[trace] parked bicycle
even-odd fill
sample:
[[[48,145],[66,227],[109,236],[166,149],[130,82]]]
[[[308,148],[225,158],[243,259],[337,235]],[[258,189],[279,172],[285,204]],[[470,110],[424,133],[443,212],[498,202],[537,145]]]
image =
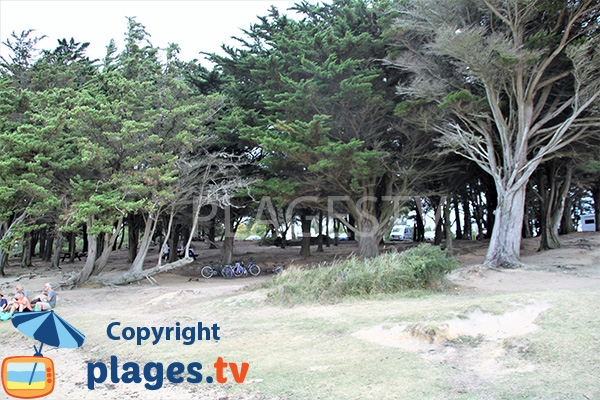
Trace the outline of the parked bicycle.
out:
[[[237,262],[231,266],[232,268],[233,275],[236,277],[247,277],[248,275],[248,271],[246,267],[244,267],[243,262],[242,262],[237,261],[239,262]]]
[[[264,272],[268,274],[278,274],[282,272],[285,268],[285,264],[283,264],[278,266],[274,265],[271,267],[265,269]]]
[[[247,267],[246,268],[251,275],[256,276],[260,275],[261,271],[261,269],[256,263],[255,265],[251,259]]]
[[[211,262],[211,265],[204,266],[201,270],[201,274],[204,278],[209,279],[216,275],[220,275],[226,279],[231,279],[233,276],[233,271],[230,265],[221,265],[216,268],[213,267]]]

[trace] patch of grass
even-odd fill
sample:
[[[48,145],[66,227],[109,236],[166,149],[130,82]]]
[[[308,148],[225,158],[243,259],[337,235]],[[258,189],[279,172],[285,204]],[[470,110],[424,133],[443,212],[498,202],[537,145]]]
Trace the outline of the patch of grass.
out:
[[[311,302],[332,303],[344,298],[353,297],[364,298],[376,295],[412,291],[419,289],[437,290],[443,285],[445,274],[458,267],[458,262],[437,246],[422,244],[401,253],[387,253],[373,259],[365,260],[354,257],[342,262],[309,270],[288,270],[268,283],[268,287],[273,288],[269,294],[270,299],[285,304],[293,304]]]
[[[484,341],[485,337],[481,334],[476,336],[466,335],[462,335],[456,338],[452,339],[446,341],[445,345],[449,346],[460,347],[476,347],[480,345]]]

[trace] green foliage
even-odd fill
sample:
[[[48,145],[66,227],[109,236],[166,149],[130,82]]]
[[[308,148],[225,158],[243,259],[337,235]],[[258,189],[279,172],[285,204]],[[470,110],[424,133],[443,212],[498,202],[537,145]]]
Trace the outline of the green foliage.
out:
[[[414,289],[438,289],[442,286],[445,274],[458,267],[458,262],[437,246],[423,244],[401,253],[388,253],[369,260],[365,260],[353,257],[345,261],[328,266],[323,266],[310,270],[289,270],[272,280],[268,285],[271,289],[269,296],[276,301],[288,304],[293,304],[307,302],[334,302],[346,297],[361,297],[379,294],[399,293]]]

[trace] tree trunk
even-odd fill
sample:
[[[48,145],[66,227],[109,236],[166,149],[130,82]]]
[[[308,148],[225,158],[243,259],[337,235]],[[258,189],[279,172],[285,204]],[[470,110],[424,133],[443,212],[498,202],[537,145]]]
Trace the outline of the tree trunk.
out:
[[[301,213],[301,222],[302,230],[303,234],[301,243],[300,256],[307,259],[311,255],[310,251],[311,233],[310,229],[311,225],[311,220],[308,218],[306,213]]]
[[[109,257],[120,233],[122,229],[123,223],[123,218],[120,218],[111,236],[105,235],[106,241],[101,254],[95,262],[94,268],[92,274],[93,275],[97,275],[101,273],[107,265]]]
[[[128,263],[133,263],[138,252],[138,244],[139,240],[138,231],[138,219],[137,215],[133,214],[129,214],[127,219],[128,227]]]
[[[169,246],[169,252],[167,262],[170,263],[175,262],[178,258],[177,252],[179,239],[181,228],[181,224],[175,224],[175,227],[171,231],[170,237],[169,237],[167,242]]]
[[[379,245],[381,238],[379,234],[381,227],[373,225],[378,223],[377,222],[372,215],[360,215],[357,219],[357,227],[356,238],[358,242],[358,255],[362,258],[367,259],[377,257],[379,254]]]
[[[416,242],[425,242],[425,227],[422,207],[421,198],[419,197],[415,197],[416,213],[415,219],[416,221],[416,228],[413,237]]]
[[[452,254],[453,246],[453,241],[451,228],[450,215],[450,207],[451,203],[448,197],[445,202],[444,209],[444,220],[445,242],[445,248],[448,252],[448,254]]]
[[[60,263],[60,258],[64,241],[64,237],[58,226],[57,226],[55,230],[54,235],[55,236],[53,250],[51,258],[51,264],[52,268],[58,268]]]
[[[5,274],[4,270],[7,263],[8,257],[8,253],[2,248],[0,248],[0,276],[5,276]],[[0,225],[0,238],[4,238],[7,228],[7,223],[3,221]]]
[[[354,216],[350,214],[349,216],[348,214],[348,223],[350,227],[355,228],[356,226],[356,222]],[[353,229],[347,229],[348,235],[348,240],[351,241],[351,240],[354,241],[355,239],[355,230]]]
[[[40,241],[40,230],[32,232],[31,237],[31,243],[30,247],[31,257],[34,258],[36,254],[36,249],[37,245]],[[40,247],[40,254],[41,252],[41,245]]]
[[[5,274],[4,270],[7,263],[8,255],[8,254],[4,249],[0,248],[0,276],[5,276]]]
[[[470,203],[468,193],[464,193],[463,200],[464,225],[463,234],[463,239],[472,240],[472,220],[471,216]]]
[[[30,232],[26,232],[24,237],[23,244],[22,252],[21,265],[23,267],[30,267],[32,266],[31,255],[31,236]]]
[[[573,200],[569,195],[565,199],[565,205],[563,210],[563,214],[561,218],[559,235],[569,234],[577,231],[572,217],[573,205]]]
[[[557,248],[561,246],[558,234],[558,230],[565,206],[565,200],[568,194],[571,184],[571,178],[573,167],[568,164],[565,168],[565,173],[563,177],[558,177],[556,165],[556,161],[552,161],[548,169],[545,170],[546,181],[550,180],[550,191],[547,197],[543,200],[544,206],[541,208],[544,210],[540,246],[540,251]]]
[[[231,265],[233,260],[234,244],[235,234],[238,226],[235,221],[232,217],[230,208],[226,208],[225,217],[225,235],[223,243],[222,252],[222,264],[227,265]]]
[[[69,251],[70,255],[69,260],[70,263],[74,263],[75,259],[76,251],[76,236],[75,232],[70,232],[69,235]],[[88,245],[89,247],[89,242]]]
[[[434,245],[438,246],[441,245],[443,233],[443,225],[442,208],[445,201],[445,197],[439,198],[437,196],[434,198],[432,198],[432,202],[436,208],[435,221],[434,220],[435,226],[435,230]]]
[[[498,197],[497,190],[493,183],[489,183],[487,186],[488,190],[486,190],[486,207],[487,211],[486,216],[486,231],[485,238],[491,238],[493,234],[493,230],[496,225],[495,222],[496,215],[494,211],[498,209],[499,198]]]
[[[228,235],[224,237],[222,249],[221,248],[222,256],[222,264],[227,265],[231,265],[232,263],[233,258],[234,242],[234,237]]]
[[[208,233],[208,237],[209,249],[215,249],[218,247],[215,245],[216,229],[216,218],[211,220],[209,229]]]
[[[324,252],[323,243],[323,232],[322,228],[323,222],[323,212],[321,211],[319,212],[318,225],[318,237],[317,241],[318,245],[316,252]]]
[[[194,261],[192,257],[188,257],[175,261],[177,262],[162,265],[135,272],[130,270],[118,275],[102,277],[98,276],[91,277],[89,281],[91,283],[110,285],[122,285],[139,281],[143,279],[148,279],[152,284],[157,282],[151,277],[157,274],[169,271],[189,264]]]
[[[157,225],[159,215],[159,211],[153,216],[151,212],[146,220],[145,226],[144,233],[140,244],[138,253],[128,271],[128,273],[136,274],[142,272],[144,264],[152,239],[154,233]],[[172,249],[170,250],[176,252],[178,249]],[[154,223],[152,222],[154,216]]]
[[[490,242],[484,263],[489,266],[495,267],[512,268],[520,266],[519,258],[520,254],[521,235],[525,197],[526,185],[522,185],[520,188],[510,191],[506,191],[504,195],[500,192],[497,201],[498,205],[495,211],[495,221]]]
[[[77,274],[73,276],[65,282],[64,282],[59,285],[66,285],[71,287],[80,285],[88,281],[92,273],[96,259],[96,243],[97,239],[96,235],[87,234],[88,245],[88,249],[86,261],[84,266],[81,271]],[[88,220],[87,224],[89,228],[93,227],[94,217],[95,216],[91,216]]]
[[[596,226],[596,232],[600,232],[600,180],[598,180],[595,184],[593,189],[592,190],[592,194],[594,201],[595,220]]]
[[[456,195],[453,199],[454,211],[455,211],[456,231],[456,239],[458,240],[462,240],[463,238],[463,233],[461,225],[460,211],[458,198]],[[467,229],[465,225],[465,230]]]

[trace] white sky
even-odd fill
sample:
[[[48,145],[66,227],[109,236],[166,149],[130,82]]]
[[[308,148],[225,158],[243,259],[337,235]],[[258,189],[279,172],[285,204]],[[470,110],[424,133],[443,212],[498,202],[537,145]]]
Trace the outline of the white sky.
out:
[[[103,59],[110,39],[114,39],[119,49],[123,49],[124,35],[127,28],[127,17],[136,17],[136,21],[145,26],[153,45],[163,48],[170,43],[177,43],[181,46],[180,59],[188,61],[196,58],[208,65],[200,51],[220,53],[221,44],[237,45],[231,36],[243,36],[240,29],[248,29],[251,24],[258,22],[257,15],[265,16],[272,3],[281,11],[293,17],[294,12],[285,10],[300,0],[191,0],[183,1],[147,0],[128,1],[110,0],[106,1],[85,0],[55,1],[51,0],[0,0],[0,41],[4,43],[14,30],[17,34],[28,29],[35,29],[34,36],[48,36],[38,43],[41,49],[56,49],[58,39],[73,37],[78,42],[91,42],[86,54],[91,58]],[[10,52],[6,46],[0,44],[0,55],[5,56]]]

